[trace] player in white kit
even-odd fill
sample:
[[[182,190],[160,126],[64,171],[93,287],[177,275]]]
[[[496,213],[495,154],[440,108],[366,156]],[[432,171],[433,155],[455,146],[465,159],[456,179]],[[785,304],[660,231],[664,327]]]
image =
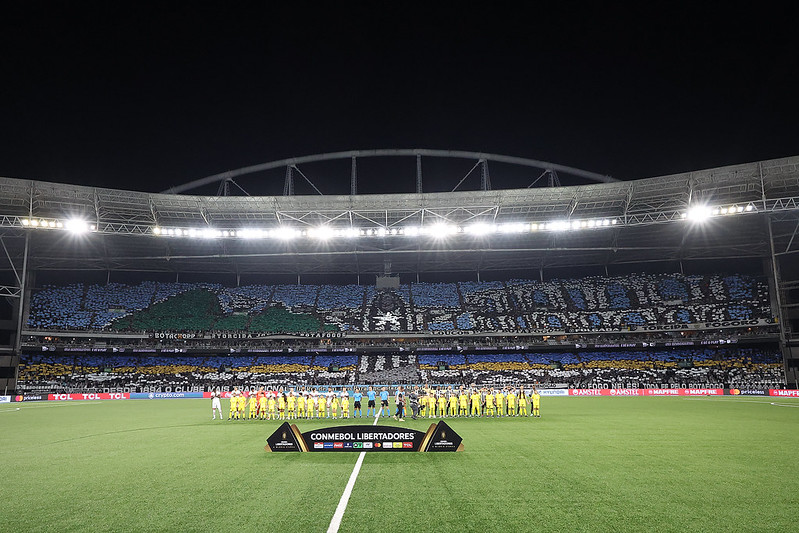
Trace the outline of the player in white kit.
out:
[[[217,391],[211,391],[212,403],[212,419],[216,419],[216,415],[218,410],[220,420],[224,420],[221,405],[220,396],[221,398],[221,393]]]

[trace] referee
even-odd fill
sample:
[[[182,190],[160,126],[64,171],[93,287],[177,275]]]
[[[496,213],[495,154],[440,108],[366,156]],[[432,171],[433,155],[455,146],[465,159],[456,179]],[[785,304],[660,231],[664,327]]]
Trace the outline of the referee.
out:
[[[404,421],[403,414],[404,416],[404,391],[402,386],[399,386],[396,393],[395,400],[397,410],[394,418],[399,421]]]

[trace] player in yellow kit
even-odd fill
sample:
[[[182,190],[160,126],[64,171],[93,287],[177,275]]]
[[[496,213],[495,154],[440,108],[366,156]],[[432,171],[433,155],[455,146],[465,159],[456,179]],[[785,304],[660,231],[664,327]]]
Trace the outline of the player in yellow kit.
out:
[[[454,391],[451,391],[449,397],[449,417],[453,417],[457,416],[457,412],[458,398]]]
[[[249,398],[249,419],[257,419],[258,403],[258,399],[255,394],[251,394]]]
[[[306,415],[306,400],[305,395],[301,393],[297,399],[297,417],[303,419]]]
[[[468,416],[468,397],[465,390],[461,389],[458,399],[459,403],[459,415],[464,417]]]
[[[519,395],[518,400],[519,407],[518,412],[518,416],[527,416],[527,399],[523,388],[522,388]]]
[[[286,397],[284,392],[280,392],[278,397],[277,404],[280,421],[281,420],[285,419]]]
[[[337,415],[339,406],[339,400],[338,396],[334,395],[331,397],[330,404],[332,416],[333,419],[337,419]]]
[[[343,395],[341,401],[342,418],[347,419],[349,418],[349,413],[350,407],[349,396],[347,395]]]
[[[238,409],[238,398],[240,394],[237,387],[233,389],[235,390],[231,392],[230,399],[230,407],[229,420],[233,419],[237,417]]]
[[[259,418],[262,420],[266,418],[267,408],[267,399],[265,394],[263,394],[258,398],[259,406]]]
[[[517,397],[514,390],[510,389],[506,395],[507,407],[508,416],[516,416],[516,401]]]
[[[317,399],[318,403],[317,406],[317,410],[318,418],[325,418],[327,401],[324,395],[320,395]]]
[[[310,394],[307,399],[307,419],[313,419],[315,415],[316,407],[316,398]]]
[[[540,395],[535,387],[531,396],[532,409],[531,416],[540,418]]]
[[[296,419],[296,399],[295,394],[293,390],[291,390],[287,398],[287,419]]]
[[[443,390],[438,397],[438,410],[440,418],[446,418],[447,408],[446,410],[447,404],[447,399]]]
[[[473,390],[470,397],[471,401],[471,412],[470,416],[474,416],[479,417],[481,414],[481,395],[478,390]]]
[[[492,392],[489,388],[485,397],[485,413],[484,413],[486,417],[495,417],[495,410],[494,397]]]
[[[501,389],[496,391],[495,392],[495,400],[497,412],[498,417],[505,417],[505,397]]]

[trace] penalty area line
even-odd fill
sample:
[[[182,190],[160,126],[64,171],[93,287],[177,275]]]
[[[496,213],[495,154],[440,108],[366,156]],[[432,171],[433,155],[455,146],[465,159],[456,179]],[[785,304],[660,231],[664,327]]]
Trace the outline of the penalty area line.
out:
[[[366,452],[362,451],[360,453],[337,507],[327,530],[327,533],[337,533],[341,524],[342,519],[345,512],[353,489],[364,459]],[[374,420],[373,426],[377,425],[380,415],[379,410]]]

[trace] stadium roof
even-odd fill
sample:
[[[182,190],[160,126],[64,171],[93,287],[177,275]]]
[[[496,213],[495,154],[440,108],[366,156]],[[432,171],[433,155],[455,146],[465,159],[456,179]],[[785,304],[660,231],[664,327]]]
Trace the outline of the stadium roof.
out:
[[[0,225],[6,270],[21,269],[28,236],[28,270],[99,270],[169,272],[304,274],[380,274],[390,260],[392,273],[510,270],[721,258],[770,256],[768,218],[772,224],[776,252],[787,253],[793,249],[799,218],[799,156],[644,179],[575,186],[414,194],[282,196],[201,196],[147,193],[0,177]],[[317,239],[320,226],[336,232],[335,238]],[[697,207],[708,220],[700,224],[693,220]],[[295,238],[285,238],[286,227]]]

